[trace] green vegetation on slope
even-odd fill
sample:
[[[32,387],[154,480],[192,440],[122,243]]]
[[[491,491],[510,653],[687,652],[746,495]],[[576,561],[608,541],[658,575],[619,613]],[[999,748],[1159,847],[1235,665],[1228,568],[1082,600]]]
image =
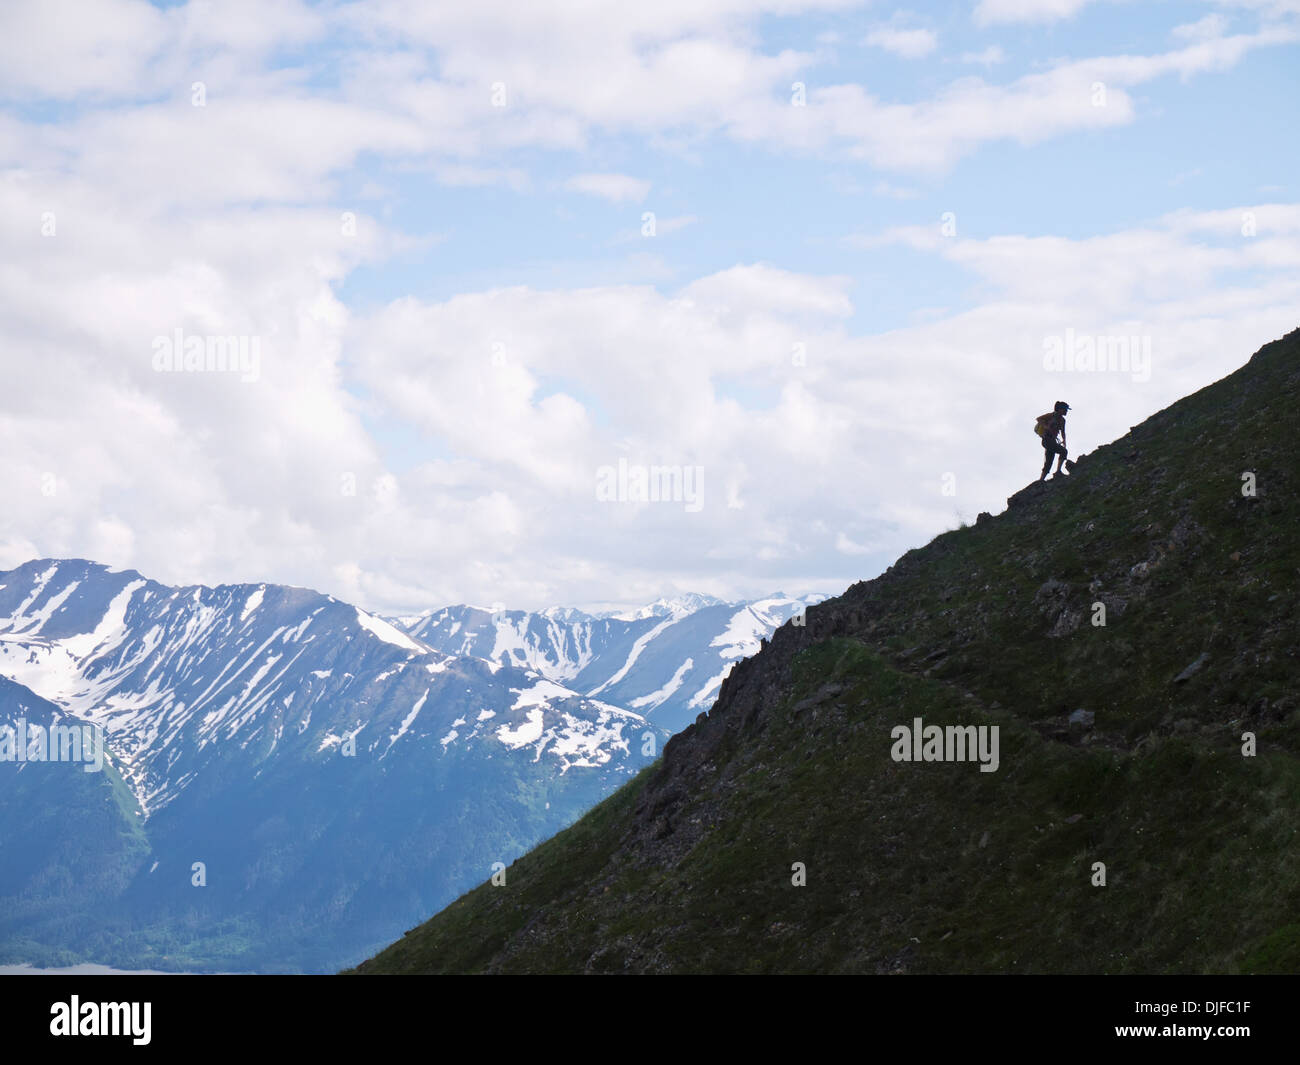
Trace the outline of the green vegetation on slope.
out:
[[[709,717],[672,740],[661,761],[575,825],[514,863],[503,886],[482,885],[358,969],[362,972],[496,971],[971,972],[1272,972],[1300,970],[1300,637],[1294,603],[1300,568],[1300,477],[1283,432],[1300,392],[1300,331],[1261,350],[1243,370],[1178,403],[1080,462],[1075,478],[1018,492],[1007,512],[908,553],[886,574],[810,611],[805,627],[785,626],[762,653],[734,670]],[[919,717],[927,724],[999,725],[1001,768],[990,774],[968,763],[894,763],[889,730]],[[1243,733],[1257,737],[1258,755],[1242,757]],[[805,864],[807,886],[792,885],[792,864]],[[1106,863],[1106,886],[1093,886],[1095,862]],[[1074,710],[1096,715],[1091,724],[1069,724]],[[1254,474],[1255,495],[1243,494],[1244,473]]]

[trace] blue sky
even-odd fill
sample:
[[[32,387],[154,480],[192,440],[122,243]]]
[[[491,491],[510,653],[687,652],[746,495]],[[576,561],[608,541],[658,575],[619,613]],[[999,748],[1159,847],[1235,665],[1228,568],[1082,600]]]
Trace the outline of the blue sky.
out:
[[[527,151],[505,154],[497,163],[527,176],[528,187],[446,187],[422,173],[397,173],[374,159],[347,178],[353,192],[372,182],[393,191],[383,202],[385,220],[405,231],[441,237],[429,254],[355,270],[339,293],[357,306],[372,306],[409,291],[444,300],[472,285],[592,286],[616,277],[670,291],[678,282],[760,259],[794,271],[849,276],[856,287],[854,326],[875,332],[901,327],[928,307],[971,307],[980,297],[964,274],[904,248],[861,250],[844,244],[846,230],[871,233],[893,226],[935,224],[947,210],[958,214],[963,234],[981,239],[1014,232],[1079,238],[1139,226],[1176,206],[1211,211],[1226,203],[1254,203],[1292,189],[1300,153],[1296,138],[1278,134],[1295,121],[1296,51],[1293,45],[1261,49],[1231,71],[1154,78],[1134,94],[1138,117],[1118,127],[1026,144],[999,139],[941,169],[897,172],[818,152],[797,154],[708,136],[667,150],[630,136],[598,137],[584,153]],[[873,8],[758,21],[764,51],[805,50],[820,57],[799,72],[809,86],[828,81],[861,83],[886,101],[921,104],[962,77],[981,76],[1003,84],[1057,61],[1115,54],[1159,54],[1186,43],[1174,30],[1219,13],[1225,31],[1245,32],[1258,24],[1255,14],[1201,4],[1107,4],[1086,5],[1072,18],[1046,24],[977,26],[967,5],[954,5],[941,15],[884,18]],[[640,202],[609,203],[562,187],[577,164],[635,176],[651,189]],[[879,24],[923,27],[936,35],[934,50],[920,59],[903,58],[860,42]],[[685,232],[653,242],[638,238],[642,211],[694,219]],[[962,59],[992,47],[1006,54],[997,64]]]
[[[411,2],[152,4],[139,0],[7,4],[0,16],[0,315],[11,387],[0,408],[8,498],[25,502],[0,517],[0,565],[39,555],[87,556],[173,581],[278,581],[310,585],[378,610],[415,611],[461,600],[523,607],[636,603],[691,589],[731,597],[841,589],[937,533],[993,509],[1037,472],[1033,416],[1068,394],[1076,450],[1107,442],[1150,413],[1239,366],[1259,345],[1299,324],[1300,209],[1296,115],[1300,5],[1292,0],[1136,4],[1115,0],[1000,0],[905,7],[848,0],[672,0],[649,8],[560,0],[526,6],[487,0],[466,10]],[[153,339],[179,328],[194,336],[256,336],[263,356],[254,380],[207,370],[161,375],[151,361]],[[703,471],[703,507],[596,499],[597,473],[618,462]],[[1069,335],[1138,337],[1153,353],[1147,379],[1117,370],[1065,375],[1044,368],[1043,348]]]

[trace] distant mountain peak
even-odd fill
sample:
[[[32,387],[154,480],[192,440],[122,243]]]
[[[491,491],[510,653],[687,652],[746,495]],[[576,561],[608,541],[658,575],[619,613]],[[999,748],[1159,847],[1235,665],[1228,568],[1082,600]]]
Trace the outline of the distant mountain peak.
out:
[[[638,607],[606,612],[598,616],[622,620],[638,620],[650,617],[685,616],[707,607],[729,605],[726,601],[710,595],[698,593],[683,593],[678,595],[662,597],[649,604]]]

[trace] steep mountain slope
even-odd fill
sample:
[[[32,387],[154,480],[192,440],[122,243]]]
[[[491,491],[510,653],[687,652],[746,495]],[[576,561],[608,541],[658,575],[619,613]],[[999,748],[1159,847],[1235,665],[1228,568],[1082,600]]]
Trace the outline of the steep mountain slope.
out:
[[[63,902],[58,937],[67,942],[89,942],[95,937],[94,921],[88,919],[101,899],[120,895],[128,885],[131,872],[148,853],[148,844],[134,816],[135,804],[125,783],[110,764],[96,763],[82,751],[80,761],[51,759],[18,761],[19,735],[29,742],[23,756],[30,754],[38,730],[47,739],[53,726],[85,728],[86,723],[73,718],[25,687],[0,676],[0,750],[10,761],[0,766],[0,810],[5,814],[4,831],[0,833],[0,896],[5,904],[0,922],[6,943],[18,954],[48,955],[32,937],[37,930],[48,926],[51,916],[46,898],[56,893]],[[60,746],[60,754],[73,753]]]
[[[888,572],[808,611],[806,627],[783,626],[760,654],[735,668],[708,717],[672,739],[661,760],[577,823],[510,866],[504,886],[481,885],[360,968],[361,972],[491,971],[1300,972],[1300,474],[1287,429],[1300,395],[1300,330],[1261,349],[1241,370],[1168,408],[1078,463],[1076,475],[1014,494],[1006,511],[905,554]],[[991,773],[970,761],[895,761],[895,728],[923,725],[999,727],[999,766]]]
[[[94,824],[109,792],[131,845],[117,849],[109,870],[65,847],[47,861],[37,839],[5,841],[9,877],[0,883],[0,950],[19,961],[85,947],[84,925],[93,926],[96,959],[131,967],[332,968],[367,951],[584,811],[657,754],[668,734],[636,713],[577,693],[528,670],[439,653],[359,609],[312,591],[271,585],[174,588],[88,562],[42,560],[0,575],[0,675],[12,682],[13,699],[99,727],[107,737],[109,779],[35,788],[36,779],[68,780],[68,767],[0,761],[4,817],[12,823]],[[78,923],[79,883],[88,878],[119,886],[96,897],[94,920]],[[26,952],[32,941],[45,944],[45,955]]]
[[[673,733],[685,727],[714,702],[722,681],[737,661],[757,652],[761,638],[823,597],[812,595],[797,599],[778,594],[760,601],[728,603],[698,594],[660,601],[635,611],[597,616],[573,609],[553,609],[536,613],[521,611],[490,611],[468,606],[451,606],[424,616],[391,620],[415,638],[446,654],[469,655],[530,670],[571,688],[633,710]]]

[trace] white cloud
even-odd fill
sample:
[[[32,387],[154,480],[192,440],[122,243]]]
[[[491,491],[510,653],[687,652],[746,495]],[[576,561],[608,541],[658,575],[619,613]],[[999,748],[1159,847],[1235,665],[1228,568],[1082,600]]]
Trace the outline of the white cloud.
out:
[[[977,76],[956,80],[930,100],[913,104],[890,104],[868,94],[860,85],[842,85],[810,90],[808,108],[787,108],[789,115],[775,116],[754,137],[774,135],[812,151],[835,146],[882,169],[906,172],[942,171],[986,143],[1005,139],[1030,145],[1072,131],[1128,125],[1138,116],[1127,90],[1171,74],[1186,79],[1199,73],[1229,69],[1252,49],[1291,43],[1300,38],[1300,31],[1277,25],[1255,33],[1225,37],[1150,56],[1102,56],[1064,62],[1048,70],[1024,75],[1004,85],[992,85]],[[1104,99],[1098,107],[1094,86],[1099,81],[1106,87]]]
[[[841,277],[816,277],[791,272],[763,264],[730,268],[694,282],[682,289],[682,295],[693,303],[713,308],[716,313],[758,315],[764,312],[791,315],[809,314],[826,318],[848,318],[853,311],[848,293],[849,279]]]
[[[656,235],[666,235],[678,231],[696,223],[701,219],[694,215],[682,215],[656,219]]]
[[[835,549],[843,554],[852,555],[864,555],[871,554],[874,549],[870,544],[858,544],[841,531],[836,537]]]
[[[1175,26],[1171,32],[1173,36],[1182,39],[1196,41],[1212,40],[1223,36],[1227,28],[1228,20],[1222,13],[1215,12],[1207,15],[1196,21]]]
[[[0,90],[16,95],[68,100],[82,96],[101,100],[146,99],[163,92],[189,91],[193,81],[210,81],[215,94],[256,70],[258,64],[272,49],[311,41],[326,31],[326,17],[298,0],[225,0],[219,5],[194,0],[182,6],[161,10],[144,0],[43,0],[0,5]]]
[[[1296,39],[1282,25],[1239,36],[1182,33],[1188,45],[1160,55],[1079,58],[997,84],[972,76],[902,104],[855,85],[818,82],[817,55],[762,49],[757,17],[854,6],[834,0],[672,0],[656,5],[406,3],[153,6],[121,0],[87,0],[64,33],[58,4],[4,7],[0,20],[0,88],[12,101],[55,100],[61,121],[0,115],[0,332],[6,337],[6,388],[0,391],[0,565],[40,554],[97,557],[171,581],[272,580],[315,586],[380,610],[414,610],[450,601],[567,602],[654,599],[667,585],[745,595],[782,586],[836,589],[954,519],[937,478],[956,466],[966,512],[997,507],[1020,463],[1035,464],[1021,416],[1060,382],[1041,375],[1043,333],[1138,328],[1159,338],[1158,367],[1147,387],[1112,378],[1074,381],[1080,439],[1106,440],[1149,411],[1229,370],[1261,342],[1296,324],[1300,210],[1281,203],[1172,214],[1105,237],[941,238],[937,225],[864,236],[850,243],[877,249],[900,241],[971,276],[984,302],[878,336],[853,336],[854,316],[872,300],[842,277],[813,276],[750,260],[683,281],[651,240],[610,264],[597,288],[470,285],[447,299],[413,296],[350,311],[338,290],[364,270],[436,240],[391,231],[378,198],[413,173],[450,185],[534,189],[520,158],[538,149],[573,150],[559,172],[617,203],[647,203],[648,181],[600,171],[605,137],[688,146],[717,138],[907,172],[940,170],[991,141],[1027,142],[1134,121],[1133,89],[1156,78],[1226,69],[1252,50]],[[705,509],[597,504],[595,468],[619,461],[704,467]],[[259,380],[152,370],[152,338],[176,330],[260,339]],[[666,236],[699,220],[682,212],[656,219]],[[861,187],[901,198],[907,190],[868,174]],[[808,107],[790,107],[789,83],[807,79]],[[207,107],[190,106],[191,81],[207,85]],[[1106,107],[1092,106],[1093,81],[1107,83]],[[491,104],[492,82],[505,84],[507,107]],[[57,236],[42,237],[37,220],[56,217]],[[664,189],[665,209],[691,209]],[[318,40],[355,47],[298,50]],[[672,285],[622,284],[628,275]]]
[[[903,58],[912,59],[921,58],[933,52],[937,46],[937,38],[933,31],[926,29],[910,29],[888,26],[882,26],[870,32],[863,43],[883,49]]]
[[[1259,12],[1268,17],[1277,18],[1300,14],[1300,0],[1213,0],[1221,6],[1236,8]]]
[[[1246,208],[1213,211],[1179,210],[1164,216],[1161,223],[1173,232],[1185,235],[1204,233],[1235,239],[1246,235],[1244,229],[1253,229],[1258,237],[1267,238],[1282,235],[1300,234],[1300,208],[1293,204],[1271,203],[1256,205]]]
[[[315,586],[378,610],[413,610],[451,601],[506,601],[519,606],[651,598],[668,585],[742,596],[785,586],[836,589],[888,562],[902,549],[1000,502],[1037,470],[1027,419],[1061,391],[1077,409],[1071,436],[1086,450],[1237,365],[1261,343],[1293,327],[1300,291],[1300,205],[1279,203],[1170,214],[1137,228],[1098,237],[939,238],[936,226],[881,235],[943,258],[979,283],[983,302],[880,335],[853,336],[848,325],[858,302],[847,279],[795,273],[762,263],[734,266],[662,293],[649,286],[611,284],[584,289],[497,288],[436,300],[404,298],[362,315],[347,313],[332,290],[357,264],[401,246],[370,218],[345,240],[330,210],[223,210],[183,220],[110,208],[109,191],[68,182],[53,186],[10,174],[0,184],[0,312],[10,351],[0,407],[0,490],[11,503],[0,515],[0,562],[41,554],[97,557],[172,581],[273,580]],[[261,380],[251,384],[200,374],[159,375],[150,368],[150,338],[175,327],[259,334],[267,344]],[[1122,374],[1063,379],[1042,370],[1042,338],[1065,331],[1150,334],[1155,346],[1151,380],[1140,385]],[[704,508],[598,503],[595,470],[619,462],[703,467]],[[51,193],[63,206],[58,237],[42,238],[26,223]],[[383,435],[398,430],[412,440],[401,468],[386,468]],[[940,492],[944,472],[956,473],[959,505]],[[1254,214],[1255,237],[1241,235],[1245,212]]]
[[[963,62],[987,66],[994,66],[1005,61],[1005,54],[1001,46],[993,44],[978,52],[964,52],[961,57]]]
[[[31,166],[74,167],[85,179],[170,204],[326,201],[339,174],[370,155],[398,166],[431,170],[443,183],[530,188],[527,172],[502,160],[517,149],[585,150],[594,136],[620,134],[680,145],[718,136],[780,152],[834,155],[897,171],[940,171],[992,141],[1027,142],[1133,122],[1138,111],[1126,91],[1160,77],[1229,69],[1251,50],[1295,41],[1295,29],[1272,24],[1255,33],[1196,40],[1168,54],[1081,58],[995,85],[973,76],[952,81],[929,97],[902,103],[876,96],[863,84],[818,81],[818,54],[761,50],[757,17],[854,6],[846,0],[770,0],[754,8],[738,0],[592,8],[576,0],[518,8],[504,0],[491,0],[471,11],[394,0],[311,8],[289,0],[265,8],[242,1],[218,19],[199,2],[161,12],[142,2],[94,0],[74,31],[61,35],[48,23],[44,5],[7,7],[13,33],[1,34],[0,87],[16,98],[47,97],[86,104],[58,125],[0,118],[0,159]],[[934,33],[891,23],[872,34],[879,44],[913,55],[929,49]],[[618,174],[588,174],[588,191],[635,203],[645,184]],[[94,25],[128,27],[96,51]],[[790,84],[805,80],[809,106],[790,107]],[[206,107],[192,107],[190,85],[200,79],[206,87]],[[1093,106],[1091,86],[1098,79],[1108,86],[1106,107]],[[992,46],[968,59],[991,65],[1002,53]],[[342,59],[327,48],[305,48],[322,40],[342,47]],[[493,86],[500,83],[506,107],[493,107]]]
[[[133,91],[144,70],[162,48],[169,35],[166,16],[144,0],[49,0],[43,3],[13,3],[0,5],[0,87],[12,92],[64,99],[83,94],[114,94]]]
[[[977,24],[984,25],[999,23],[1044,23],[1072,17],[1093,0],[980,0],[975,9],[974,18]]]
[[[587,173],[572,177],[564,183],[564,187],[570,190],[602,198],[614,203],[631,202],[639,203],[644,200],[650,189],[650,182],[620,174],[608,173]]]

